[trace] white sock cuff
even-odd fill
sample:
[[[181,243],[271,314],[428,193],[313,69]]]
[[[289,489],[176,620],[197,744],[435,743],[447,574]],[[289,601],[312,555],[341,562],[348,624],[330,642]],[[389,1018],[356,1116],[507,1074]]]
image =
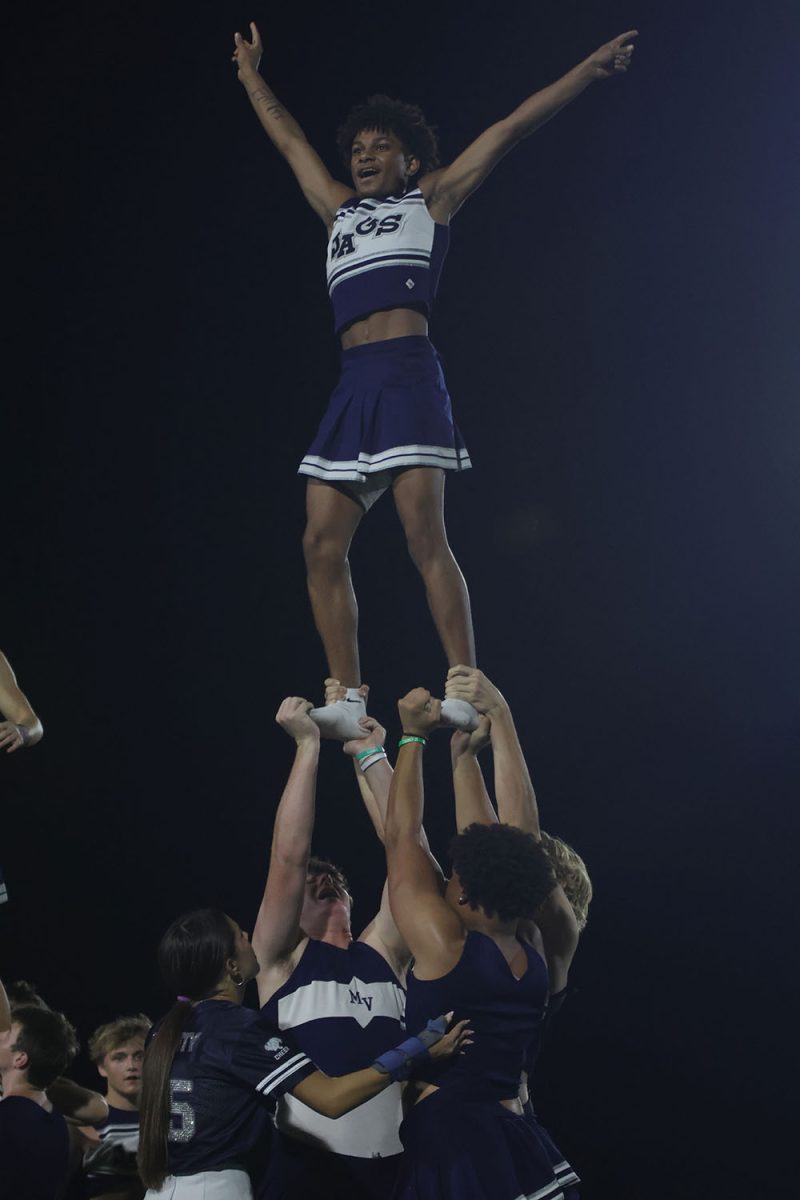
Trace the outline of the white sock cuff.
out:
[[[359,701],[363,700],[358,687],[346,688],[346,700],[351,701]]]

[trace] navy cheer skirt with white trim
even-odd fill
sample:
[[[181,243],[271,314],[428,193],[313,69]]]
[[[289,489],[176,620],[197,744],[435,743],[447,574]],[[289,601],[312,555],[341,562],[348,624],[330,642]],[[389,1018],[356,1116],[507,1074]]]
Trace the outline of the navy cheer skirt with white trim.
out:
[[[453,1095],[444,1087],[416,1104],[405,1117],[399,1132],[405,1153],[395,1200],[577,1200],[578,1177],[540,1126],[528,1117],[515,1114],[494,1100]]]
[[[465,470],[472,465],[453,416],[439,356],[427,336],[406,336],[342,350],[341,374],[315,438],[298,472],[331,482],[365,482],[378,473],[418,466],[438,467],[448,470]]]

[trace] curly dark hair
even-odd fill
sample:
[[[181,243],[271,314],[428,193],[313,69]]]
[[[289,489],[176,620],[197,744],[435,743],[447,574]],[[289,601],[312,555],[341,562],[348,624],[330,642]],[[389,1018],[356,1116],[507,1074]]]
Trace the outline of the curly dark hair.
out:
[[[503,922],[532,918],[536,910],[552,890],[556,882],[552,866],[545,852],[532,835],[507,824],[482,825],[477,823],[469,826],[453,839],[450,848],[451,860],[462,884],[464,893],[472,909],[480,907],[490,916],[497,915]]]
[[[408,154],[419,159],[420,165],[419,174],[423,175],[439,166],[437,137],[433,126],[429,125],[421,109],[416,105],[405,103],[382,94],[369,96],[366,102],[353,108],[337,132],[337,142],[345,167],[350,168],[352,145],[359,132],[370,130],[395,134]]]

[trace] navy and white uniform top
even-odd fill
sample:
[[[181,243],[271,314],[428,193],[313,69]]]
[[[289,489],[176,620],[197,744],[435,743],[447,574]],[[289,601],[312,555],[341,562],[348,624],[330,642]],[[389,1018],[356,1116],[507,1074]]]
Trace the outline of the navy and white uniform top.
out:
[[[377,1056],[401,1042],[405,1035],[405,992],[387,961],[375,949],[359,941],[344,949],[311,938],[290,978],[269,1000],[261,1012],[281,1030],[291,1030],[292,1040],[328,1075],[341,1075],[370,1066]],[[276,1124],[283,1133],[313,1142],[319,1149],[359,1158],[385,1157],[403,1152],[398,1132],[402,1116],[400,1083],[394,1083],[365,1104],[335,1120],[322,1116],[287,1095],[279,1105]]]
[[[328,246],[327,279],[337,333],[354,321],[380,310],[399,307],[413,307],[429,317],[449,242],[449,226],[436,223],[431,216],[421,191],[417,188],[402,195],[371,199],[355,196],[343,203],[336,213]]]
[[[93,1197],[129,1187],[139,1180],[136,1157],[139,1141],[139,1112],[135,1110],[125,1110],[109,1105],[108,1116],[105,1121],[93,1124],[101,1142],[86,1151],[83,1158],[83,1169],[86,1175],[86,1196]]]
[[[268,1145],[276,1099],[317,1069],[313,1063],[265,1020],[262,1014],[226,1001],[206,1000],[196,1005],[176,1051],[170,1073],[171,1123],[168,1138],[168,1174],[183,1175],[236,1166],[246,1170],[258,1170]]]
[[[547,968],[540,954],[523,941],[528,967],[519,979],[514,975],[501,950],[492,938],[477,931],[467,932],[461,959],[448,974],[436,980],[419,980],[410,972],[408,980],[407,1019],[412,1029],[423,1028],[428,1019],[452,1010],[455,1022],[467,1017],[474,1032],[474,1042],[461,1054],[437,1063],[430,1062],[420,1067],[417,1074],[426,1082],[461,1092],[466,1096],[500,1100],[516,1097],[529,1048],[536,1043],[545,1014],[548,994]]]

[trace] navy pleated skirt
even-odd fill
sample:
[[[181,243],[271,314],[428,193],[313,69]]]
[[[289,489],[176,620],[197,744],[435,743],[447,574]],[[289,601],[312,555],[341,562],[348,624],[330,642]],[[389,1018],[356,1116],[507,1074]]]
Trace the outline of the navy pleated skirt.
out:
[[[399,1130],[405,1153],[395,1200],[565,1200],[576,1200],[578,1176],[534,1119],[513,1113],[493,1099],[466,1099],[443,1088],[416,1104],[405,1118]]]
[[[342,351],[341,374],[317,433],[299,468],[299,473],[334,483],[369,483],[371,478],[385,472],[417,466],[439,467],[448,470],[465,470],[472,465],[459,431],[455,425],[439,356],[427,336],[408,336],[359,346]]]

